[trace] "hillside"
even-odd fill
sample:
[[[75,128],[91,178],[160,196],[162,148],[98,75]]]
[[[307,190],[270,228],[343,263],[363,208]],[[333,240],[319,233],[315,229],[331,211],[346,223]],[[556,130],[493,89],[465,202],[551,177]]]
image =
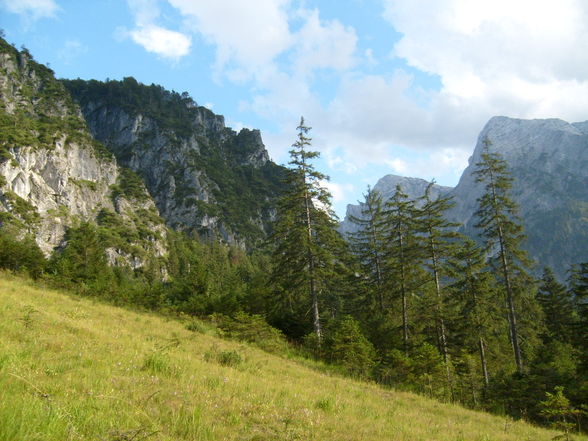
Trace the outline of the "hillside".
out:
[[[166,251],[164,226],[156,207],[139,178],[131,170],[120,167],[111,153],[92,137],[77,105],[49,68],[36,62],[27,50],[18,51],[0,37],[0,228],[10,236],[21,237],[26,233],[31,234],[46,256],[63,245],[68,231],[83,221],[95,222],[104,230],[103,241],[107,248],[110,263],[121,263],[136,267],[141,266],[148,257],[161,257]]]
[[[0,280],[0,441],[131,440],[409,440],[537,441],[553,439],[557,433],[507,419],[469,410],[410,394],[398,392],[324,373],[310,362],[274,356],[251,346],[215,338],[205,325],[191,326],[201,332],[190,331],[178,321],[103,305],[94,301],[32,286],[23,280],[2,273]]]
[[[242,129],[238,133],[225,125],[224,117],[198,105],[187,93],[179,94],[155,85],[146,86],[129,77],[119,81],[106,82],[74,80],[61,81],[79,103],[92,135],[104,144],[116,157],[120,164],[133,170],[143,177],[145,183],[167,225],[177,230],[197,231],[201,236],[214,236],[231,243],[244,243],[251,245],[268,234],[270,221],[275,217],[275,201],[281,192],[284,169],[271,161],[263,143],[259,130]]]

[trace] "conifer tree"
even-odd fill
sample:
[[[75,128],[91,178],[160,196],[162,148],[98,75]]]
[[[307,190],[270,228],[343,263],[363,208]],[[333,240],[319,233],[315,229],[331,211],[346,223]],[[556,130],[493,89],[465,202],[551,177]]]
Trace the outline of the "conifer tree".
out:
[[[563,343],[570,343],[573,335],[573,324],[575,320],[574,313],[573,300],[570,292],[567,291],[565,286],[561,284],[557,281],[553,272],[549,267],[545,267],[537,295],[537,299],[543,310],[545,317],[545,323],[551,337]]]
[[[272,237],[274,243],[272,280],[279,285],[288,296],[288,305],[293,313],[295,304],[309,305],[312,315],[312,324],[319,346],[323,337],[320,308],[321,300],[328,282],[336,276],[337,260],[337,248],[341,246],[342,240],[336,229],[335,216],[330,203],[331,196],[320,182],[328,178],[314,169],[311,160],[319,156],[319,152],[307,150],[311,144],[311,139],[308,135],[311,128],[306,125],[302,117],[298,129],[298,136],[290,151],[291,159],[289,163],[292,167],[287,176],[285,193],[278,203],[277,219]]]
[[[385,205],[383,224],[386,232],[386,268],[387,282],[393,292],[397,294],[401,301],[402,323],[402,335],[404,350],[408,355],[409,345],[409,297],[418,283],[416,279],[417,269],[422,258],[420,243],[417,236],[416,215],[415,201],[410,200],[398,184],[395,193]]]
[[[485,386],[489,385],[490,376],[487,357],[488,343],[489,337],[493,332],[493,326],[498,315],[497,306],[493,298],[493,291],[491,274],[486,271],[486,260],[483,252],[470,238],[464,238],[454,257],[450,262],[450,274],[453,281],[450,287],[454,293],[453,302],[458,301],[457,325],[464,337],[466,344],[471,342],[472,352],[475,348],[479,355],[481,371]]]
[[[357,231],[349,234],[352,248],[360,261],[366,275],[369,286],[369,290],[375,293],[375,300],[381,313],[385,311],[384,292],[384,260],[385,252],[384,248],[385,234],[383,220],[383,206],[381,194],[368,186],[367,192],[364,195],[365,201],[360,204],[361,212],[360,217],[350,216],[350,221],[360,227]]]
[[[431,182],[426,188],[425,193],[421,199],[422,205],[418,212],[418,226],[419,232],[422,236],[424,256],[426,260],[426,266],[433,278],[435,297],[435,314],[437,323],[439,348],[446,364],[449,362],[447,335],[443,310],[443,289],[441,280],[445,273],[446,263],[453,253],[455,248],[454,244],[457,234],[451,229],[458,225],[448,221],[445,217],[446,211],[454,205],[451,197],[445,197],[441,196],[435,199],[431,198],[431,189],[435,182]]]
[[[457,234],[451,229],[458,225],[445,219],[445,214],[454,204],[451,197],[440,196],[435,199],[430,195],[434,181],[427,186],[425,193],[421,199],[422,205],[418,212],[418,228],[423,244],[423,255],[425,259],[425,266],[432,276],[435,296],[434,303],[434,314],[436,325],[438,347],[444,361],[448,385],[451,389],[451,379],[448,340],[444,307],[444,290],[442,284],[442,279],[446,274],[447,262],[455,250],[455,241]]]
[[[525,276],[525,270],[530,264],[525,251],[521,248],[521,244],[525,237],[518,213],[518,205],[510,198],[510,190],[512,186],[512,178],[503,159],[500,154],[490,151],[491,143],[487,137],[484,141],[484,150],[474,172],[477,183],[484,183],[485,193],[477,200],[479,205],[475,215],[480,219],[475,226],[481,230],[481,234],[485,241],[487,252],[496,253],[497,262],[504,287],[509,325],[509,333],[516,365],[519,372],[523,373],[523,360],[520,345],[520,338],[517,320],[517,312],[515,304],[515,291],[513,283],[518,274]]]

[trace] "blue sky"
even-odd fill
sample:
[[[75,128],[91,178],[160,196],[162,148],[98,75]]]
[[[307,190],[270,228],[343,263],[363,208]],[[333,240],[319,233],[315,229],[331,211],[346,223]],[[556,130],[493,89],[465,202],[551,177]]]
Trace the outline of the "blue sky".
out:
[[[528,118],[558,117],[569,121],[588,120],[588,2],[581,0],[283,0],[0,0],[0,24],[9,42],[27,47],[38,61],[49,64],[59,77],[106,80],[131,76],[147,84],[155,83],[180,92],[187,91],[198,102],[225,116],[228,126],[259,128],[272,158],[279,163],[287,163],[287,152],[296,135],[295,128],[302,114],[312,127],[313,147],[323,155],[316,167],[331,176],[330,186],[336,211],[342,218],[346,205],[360,199],[367,185],[390,173],[432,179],[443,185],[455,185],[486,121],[494,115]]]

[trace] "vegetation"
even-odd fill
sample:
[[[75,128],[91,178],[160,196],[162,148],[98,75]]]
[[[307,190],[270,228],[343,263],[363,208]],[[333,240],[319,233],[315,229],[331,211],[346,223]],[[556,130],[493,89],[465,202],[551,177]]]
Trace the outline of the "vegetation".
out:
[[[153,84],[149,86],[139,83],[132,76],[119,81],[106,81],[61,80],[63,84],[84,109],[89,103],[113,111],[121,110],[132,116],[141,115],[150,119],[157,125],[153,132],[139,132],[140,140],[131,145],[114,145],[110,139],[104,139],[122,165],[129,166],[133,152],[137,153],[156,136],[163,136],[168,145],[179,148],[185,143],[196,140],[199,151],[192,151],[180,161],[166,163],[167,173],[175,177],[175,204],[195,208],[199,214],[217,217],[250,245],[260,242],[265,236],[264,230],[270,229],[267,221],[261,229],[257,219],[260,213],[263,220],[269,219],[276,203],[276,197],[283,189],[284,168],[270,162],[253,166],[248,161],[248,156],[260,150],[260,138],[252,131],[244,129],[238,134],[222,126],[223,122],[209,110],[196,104],[185,91],[181,94],[167,91],[161,87]],[[202,201],[196,192],[193,183],[189,178],[195,169],[204,173],[198,174],[200,182],[212,195],[213,204]],[[159,190],[153,183],[147,182],[150,193],[156,195]]]
[[[36,439],[40,441],[127,440],[285,440],[308,439],[318,440],[454,440],[549,441],[558,433],[534,427],[522,422],[465,409],[403,392],[393,391],[322,372],[322,365],[300,359],[274,356],[246,344],[222,340],[205,333],[189,331],[179,321],[150,314],[132,312],[50,290],[33,287],[24,280],[3,274],[0,279],[0,441]]]
[[[9,191],[2,192],[2,202],[11,212],[0,212],[0,268],[36,279],[43,292],[4,273],[0,289],[0,439],[103,439],[108,441],[147,439],[550,439],[555,435],[502,417],[523,419],[554,426],[568,439],[587,426],[584,409],[588,402],[588,262],[571,268],[569,281],[562,285],[547,268],[541,280],[534,280],[521,247],[524,234],[509,192],[511,180],[506,163],[487,146],[476,174],[485,191],[479,201],[478,226],[484,247],[451,232],[453,225],[444,218],[452,200],[431,198],[429,192],[413,201],[399,188],[385,205],[380,195],[368,189],[364,209],[349,248],[337,231],[328,193],[320,182],[326,177],[314,168],[308,128],[301,120],[288,171],[271,163],[253,168],[242,161],[255,150],[255,133],[205,135],[207,125],[188,123],[186,118],[211,117],[188,97],[126,79],[121,82],[66,82],[69,88],[86,100],[98,99],[132,113],[140,110],[158,122],[170,142],[180,143],[195,135],[201,148],[183,163],[168,164],[176,180],[176,202],[228,220],[245,237],[261,239],[262,233],[251,214],[274,209],[276,194],[281,193],[271,239],[264,247],[241,248],[164,228],[155,209],[141,208],[124,217],[102,207],[95,222],[74,221],[63,245],[46,260],[33,238],[40,217],[33,205]],[[25,50],[9,52],[36,72],[42,83],[22,89],[25,100],[42,100],[38,113],[0,110],[0,161],[12,160],[10,150],[20,146],[52,148],[57,140],[90,139],[86,129],[68,108],[70,102],[48,69],[36,65]],[[141,175],[124,168],[112,190],[113,201],[145,206],[148,198]],[[189,169],[206,170],[217,204],[200,201],[183,178]],[[167,318],[132,313],[51,292],[47,286],[132,309],[155,312]],[[396,392],[342,378],[342,374],[394,388]],[[499,419],[461,409],[459,405],[500,414]],[[417,392],[445,403],[434,402],[399,391]],[[67,206],[49,215],[68,216]],[[74,184],[92,188],[93,182],[79,180]],[[163,242],[168,253],[158,253]],[[122,162],[128,152],[118,152]]]

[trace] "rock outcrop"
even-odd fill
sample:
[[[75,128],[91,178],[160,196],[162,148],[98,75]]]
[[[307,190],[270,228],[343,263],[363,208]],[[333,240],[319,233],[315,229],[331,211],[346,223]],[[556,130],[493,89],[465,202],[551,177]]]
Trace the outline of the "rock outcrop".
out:
[[[475,183],[474,170],[481,157],[484,138],[491,142],[490,151],[499,153],[507,163],[513,178],[512,198],[518,205],[528,239],[525,245],[531,256],[541,265],[549,265],[562,279],[571,264],[588,261],[588,122],[570,124],[559,119],[548,119],[526,120],[503,117],[493,117],[486,125],[480,134],[473,154],[458,184],[450,193],[454,198],[456,204],[449,214],[452,219],[463,225],[463,231],[472,236],[478,234],[475,230],[477,201],[483,190],[482,186]]]
[[[244,129],[237,133],[224,125],[224,118],[197,104],[185,94],[170,93],[158,86],[146,86],[126,77],[122,82],[113,81],[106,83],[94,81],[86,82],[79,80],[63,82],[80,104],[93,136],[104,143],[115,155],[120,163],[134,170],[141,175],[161,214],[171,228],[180,230],[195,231],[202,235],[220,238],[230,243],[250,243],[267,235],[269,222],[273,219],[275,201],[280,191],[283,169],[270,161],[259,131]]]
[[[119,184],[124,173],[117,164],[113,155],[93,140],[86,127],[79,108],[62,85],[54,78],[51,70],[35,62],[27,51],[19,52],[2,40],[0,47],[0,225],[16,235],[33,234],[42,251],[47,255],[63,244],[67,229],[82,221],[100,222],[100,214],[111,213],[119,218],[119,223],[132,232],[145,227],[152,233],[132,243],[113,245],[109,250],[110,262],[140,266],[141,262],[136,251],[160,256],[165,253],[165,230],[154,203],[143,188],[130,197]]]
[[[429,184],[426,180],[419,178],[404,177],[390,174],[385,176],[379,180],[372,189],[380,193],[384,202],[390,200],[396,190],[398,184],[410,199],[416,200],[424,195],[425,191]],[[339,231],[345,234],[351,233],[357,231],[358,226],[350,221],[351,217],[361,218],[361,214],[363,202],[358,200],[358,204],[348,204],[345,219],[340,223]],[[453,188],[434,184],[431,189],[431,196],[434,200],[441,195],[449,192]]]

